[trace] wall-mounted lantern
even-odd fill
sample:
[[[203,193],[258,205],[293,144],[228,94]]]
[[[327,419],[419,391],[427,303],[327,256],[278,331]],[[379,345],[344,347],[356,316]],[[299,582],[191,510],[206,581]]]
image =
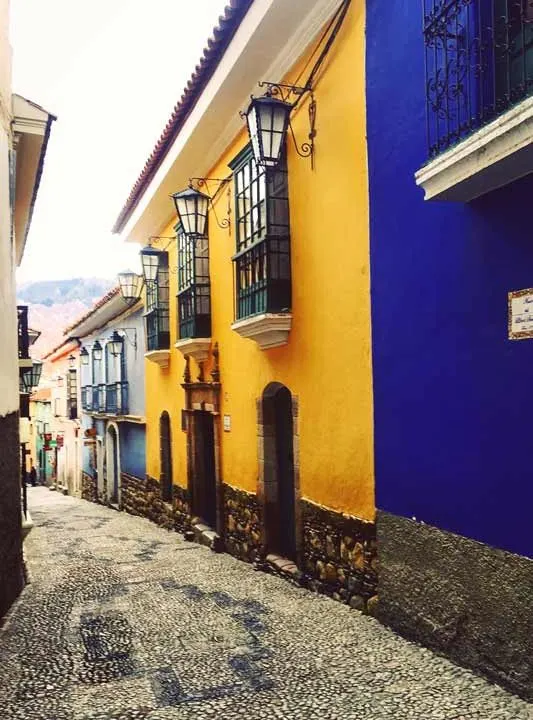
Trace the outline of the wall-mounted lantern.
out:
[[[172,198],[174,202],[179,219],[182,225],[183,231],[188,237],[205,237],[205,231],[209,204],[211,197],[194,188],[190,185],[189,187],[182,191],[172,194]]]
[[[279,163],[284,146],[287,129],[289,125],[290,116],[293,106],[289,103],[268,93],[261,97],[253,98],[245,114],[249,136],[252,146],[254,157],[257,164],[269,168],[275,168]]]
[[[76,361],[75,355],[71,354],[68,356],[69,369],[75,369]]]
[[[143,284],[143,276],[128,270],[118,274],[118,279],[122,296],[126,302],[136,302],[140,297]]]
[[[80,355],[81,363],[84,366],[88,366],[89,362],[89,354],[86,348],[82,347],[80,351]]]
[[[123,351],[124,338],[126,338],[133,348],[137,350],[137,333],[136,328],[120,328],[114,331],[108,341],[108,347],[110,352],[114,357],[118,357],[122,355]],[[130,332],[132,336],[130,339]]]
[[[102,346],[98,340],[96,340],[94,344],[92,349],[93,359],[96,361],[101,361],[103,355]]]
[[[42,372],[43,362],[34,360],[32,364],[31,368],[25,368],[21,370],[20,379],[20,391],[26,393],[31,393],[33,388],[36,388],[39,384]]]
[[[245,112],[241,112],[241,116],[246,119],[248,132],[256,164],[272,170],[278,166],[284,151],[287,129],[291,133],[296,151],[301,157],[310,157],[312,167],[314,167],[314,139],[316,135],[316,104],[311,85],[298,86],[260,81],[258,87],[267,87],[264,95],[256,98],[252,96],[250,104]],[[308,108],[310,129],[308,136],[309,141],[298,146],[290,120],[291,113],[306,94],[310,94],[310,100]]]
[[[152,282],[156,281],[161,257],[164,252],[147,244],[140,252],[142,266],[144,279],[146,283]]]

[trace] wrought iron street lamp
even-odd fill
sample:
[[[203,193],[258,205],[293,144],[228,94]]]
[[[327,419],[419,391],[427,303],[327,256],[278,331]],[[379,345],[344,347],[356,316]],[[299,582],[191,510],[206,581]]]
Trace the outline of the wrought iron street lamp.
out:
[[[290,114],[294,105],[281,99],[273,97],[269,92],[261,97],[253,98],[245,114],[251,143],[255,160],[258,165],[270,168],[276,167],[279,163],[283,151],[286,134],[289,124]]]
[[[134,302],[138,300],[141,294],[143,282],[143,276],[129,270],[117,274],[122,296],[125,301],[130,302]]]
[[[72,354],[70,354],[68,358],[69,368],[70,369],[75,369],[76,359],[74,355]]]
[[[210,196],[203,193],[189,185],[185,190],[172,194],[177,213],[185,235],[192,237],[205,237],[205,232]]]
[[[94,344],[92,349],[93,359],[97,361],[101,361],[103,356],[102,347],[99,341],[97,339]]]
[[[140,252],[143,273],[145,282],[147,283],[156,281],[161,257],[164,252],[147,244]]]
[[[108,342],[108,346],[112,355],[115,357],[121,356],[123,351],[123,339],[116,330],[115,330],[110,338]]]
[[[39,384],[42,372],[43,362],[34,360],[32,364],[31,368],[26,368],[21,371],[19,387],[21,393],[31,393],[32,389],[37,387]]]
[[[87,366],[89,363],[89,354],[86,348],[82,347],[80,351],[80,355],[81,363],[82,365]]]

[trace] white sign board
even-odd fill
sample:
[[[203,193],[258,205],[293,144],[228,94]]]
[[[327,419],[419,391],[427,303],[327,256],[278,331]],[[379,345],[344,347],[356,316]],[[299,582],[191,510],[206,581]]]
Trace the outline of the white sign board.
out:
[[[533,289],[527,289],[523,290],[510,292],[508,298],[508,323],[509,339],[520,339],[533,338]]]
[[[231,430],[231,416],[229,415],[224,415],[223,418],[223,427],[225,432],[230,432]]]

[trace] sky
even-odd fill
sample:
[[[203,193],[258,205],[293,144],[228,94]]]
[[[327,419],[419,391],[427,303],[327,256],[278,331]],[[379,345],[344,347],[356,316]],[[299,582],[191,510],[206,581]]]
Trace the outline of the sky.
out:
[[[17,274],[17,282],[84,277],[112,278],[121,270],[129,268],[139,271],[138,246],[123,243],[111,233],[111,228],[182,92],[225,5],[227,0],[116,0],[11,0],[11,44],[13,48],[13,90],[39,104],[58,117],[52,128],[41,184],[23,260]]]

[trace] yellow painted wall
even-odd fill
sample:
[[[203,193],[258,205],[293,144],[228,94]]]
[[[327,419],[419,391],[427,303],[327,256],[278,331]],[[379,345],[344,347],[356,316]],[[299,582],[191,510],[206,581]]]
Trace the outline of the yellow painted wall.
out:
[[[316,86],[317,120],[315,171],[311,170],[310,160],[298,157],[289,138],[288,149],[292,265],[293,323],[288,345],[265,351],[232,331],[234,287],[231,257],[235,250],[234,230],[220,230],[211,217],[209,228],[213,342],[219,342],[222,390],[222,413],[231,415],[232,432],[222,434],[222,482],[255,492],[258,473],[256,400],[270,381],[279,381],[287,386],[300,402],[300,480],[302,496],[331,508],[367,519],[374,518],[374,489],[369,258],[369,226],[365,112],[364,31],[364,3],[353,3]],[[147,473],[159,477],[159,416],[164,408],[172,415],[174,482],[186,486],[186,436],[181,431],[183,356],[172,348],[170,369],[162,370],[151,362],[146,362],[147,444]],[[221,178],[229,174],[228,164],[248,141],[244,130],[209,174]],[[298,142],[305,142],[309,127],[306,101],[292,119]],[[171,273],[171,343],[176,342],[176,275]],[[228,200],[225,190],[217,199],[218,218],[226,216]],[[176,243],[170,243],[170,267],[177,265]],[[306,61],[305,57],[286,77],[292,81]],[[171,235],[175,217],[163,234]],[[193,376],[198,373],[192,361]]]

